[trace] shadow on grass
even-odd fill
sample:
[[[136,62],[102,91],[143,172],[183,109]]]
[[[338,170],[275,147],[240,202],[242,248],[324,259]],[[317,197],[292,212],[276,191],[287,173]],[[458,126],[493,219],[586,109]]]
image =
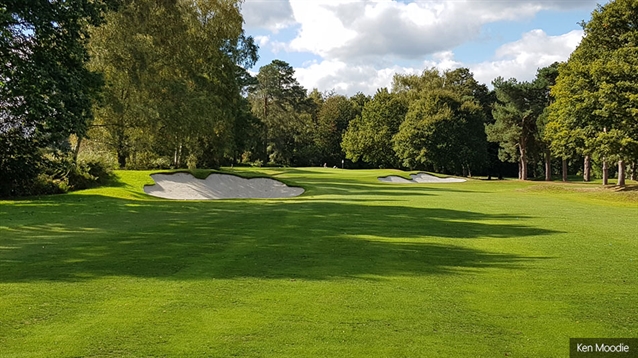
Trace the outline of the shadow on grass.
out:
[[[638,190],[638,184],[626,184],[626,186],[622,187],[616,187],[616,191],[621,192],[637,192]]]
[[[476,190],[466,190],[458,188],[452,188],[453,184],[448,183],[444,184],[398,184],[386,183],[364,184],[356,181],[348,182],[344,180],[338,182],[328,181],[310,181],[306,180],[301,183],[308,188],[306,194],[310,195],[325,194],[356,195],[391,196],[425,196],[438,195],[437,193],[453,192],[456,193],[484,193]]]
[[[555,232],[524,225],[526,218],[452,210],[395,206],[369,206],[358,203],[308,202],[246,202],[228,201],[206,202],[127,201],[96,196],[85,196],[74,201],[59,200],[0,213],[3,223],[0,227],[0,282],[26,282],[40,280],[63,281],[78,281],[109,276],[125,276],[172,279],[293,278],[321,280],[355,277],[379,277],[397,275],[430,275],[454,274],[494,267],[516,269],[528,261],[542,259],[482,251],[463,247],[463,239],[488,238],[518,238],[551,234]],[[427,242],[440,238],[452,240],[444,244]]]

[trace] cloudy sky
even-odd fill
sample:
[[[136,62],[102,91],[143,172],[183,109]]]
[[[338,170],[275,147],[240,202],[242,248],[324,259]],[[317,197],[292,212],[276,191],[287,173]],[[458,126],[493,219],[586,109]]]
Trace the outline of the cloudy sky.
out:
[[[390,86],[393,73],[419,73],[424,69],[434,67],[441,69],[468,67],[480,82],[488,84],[497,76],[530,81],[538,68],[567,59],[582,37],[579,21],[588,20],[597,3],[603,4],[608,1],[572,0],[416,0],[245,0],[242,10],[247,34],[253,36],[260,46],[260,62],[251,70],[256,71],[274,59],[284,60],[295,68],[297,80],[308,89],[317,88],[321,91],[334,90],[339,93],[351,95],[359,91],[373,95],[379,87]]]

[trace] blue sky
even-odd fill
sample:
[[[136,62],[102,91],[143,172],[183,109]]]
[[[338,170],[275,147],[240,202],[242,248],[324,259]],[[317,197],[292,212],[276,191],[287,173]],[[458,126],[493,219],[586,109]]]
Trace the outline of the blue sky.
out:
[[[321,91],[334,90],[339,93],[351,95],[360,91],[371,95],[380,87],[390,86],[394,73],[418,73],[427,68],[435,67],[442,70],[461,67],[469,67],[480,82],[488,84],[497,76],[530,81],[538,68],[567,59],[582,37],[579,21],[588,20],[597,2],[589,0],[520,1],[514,0],[433,0],[405,1],[379,0],[245,0],[242,11],[246,22],[245,31],[260,43],[260,62],[251,70],[255,71],[275,59],[285,60],[295,68],[297,80],[308,89],[317,88]]]

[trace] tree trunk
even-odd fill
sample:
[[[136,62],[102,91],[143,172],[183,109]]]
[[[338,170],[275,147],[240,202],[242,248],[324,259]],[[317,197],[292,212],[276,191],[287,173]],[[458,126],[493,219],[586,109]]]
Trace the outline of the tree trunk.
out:
[[[607,161],[605,157],[603,157],[603,185],[608,185],[608,166]],[[604,133],[607,133],[607,130],[605,126],[604,129]]]
[[[583,179],[585,182],[589,182],[591,179],[591,157],[590,155],[586,155],[584,159],[584,164]]]
[[[472,174],[470,166],[468,164],[467,169],[468,173],[468,177],[471,178],[472,176]]]
[[[73,163],[77,165],[77,161],[81,144],[83,137],[78,135],[77,134],[77,138],[75,147],[73,149]]]
[[[521,168],[522,168],[521,164],[521,160],[519,158],[518,165],[518,180],[521,180],[522,176],[522,172]]]
[[[527,163],[526,152],[526,148],[522,147],[520,147],[520,156],[521,154],[520,161],[520,179],[523,180],[527,180]]]
[[[124,169],[126,165],[127,157],[126,153],[122,153],[124,152],[118,150],[117,154],[118,162],[120,169]]]
[[[619,160],[618,163],[618,177],[617,186],[622,187],[624,187],[626,183],[625,182],[625,174],[626,168],[624,160]]]
[[[551,152],[548,150],[546,150],[545,155],[545,181],[551,181]]]
[[[637,175],[636,170],[638,169],[637,167],[637,163],[634,161],[631,166],[632,169],[631,174],[630,180],[635,181],[637,180]]]
[[[174,159],[173,164],[176,169],[179,168],[180,168],[181,164],[182,150],[182,145],[180,144],[179,146],[175,148],[174,155]]]
[[[568,170],[567,161],[564,157],[562,160],[562,180],[563,182],[567,182],[567,178]]]
[[[268,127],[266,123],[267,123],[268,111],[268,97],[266,94],[264,97],[264,118],[262,122],[264,123],[264,157],[263,164],[265,164],[269,162],[268,148]]]

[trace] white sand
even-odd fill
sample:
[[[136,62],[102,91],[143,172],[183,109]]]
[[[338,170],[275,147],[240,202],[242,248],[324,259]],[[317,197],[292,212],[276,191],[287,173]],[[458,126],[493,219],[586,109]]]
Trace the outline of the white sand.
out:
[[[211,174],[205,180],[198,179],[187,173],[176,173],[174,174],[151,174],[156,184],[151,186],[145,186],[144,190],[148,195],[169,199],[192,200],[221,199],[248,198],[278,198],[293,197],[303,194],[304,188],[290,187],[276,180],[267,178],[256,178],[248,179],[226,174]]]
[[[407,184],[424,183],[442,183],[465,182],[467,179],[457,178],[441,178],[424,173],[419,173],[417,174],[410,174],[411,180],[406,179],[398,176],[379,177],[378,180],[382,182],[397,183]]]

